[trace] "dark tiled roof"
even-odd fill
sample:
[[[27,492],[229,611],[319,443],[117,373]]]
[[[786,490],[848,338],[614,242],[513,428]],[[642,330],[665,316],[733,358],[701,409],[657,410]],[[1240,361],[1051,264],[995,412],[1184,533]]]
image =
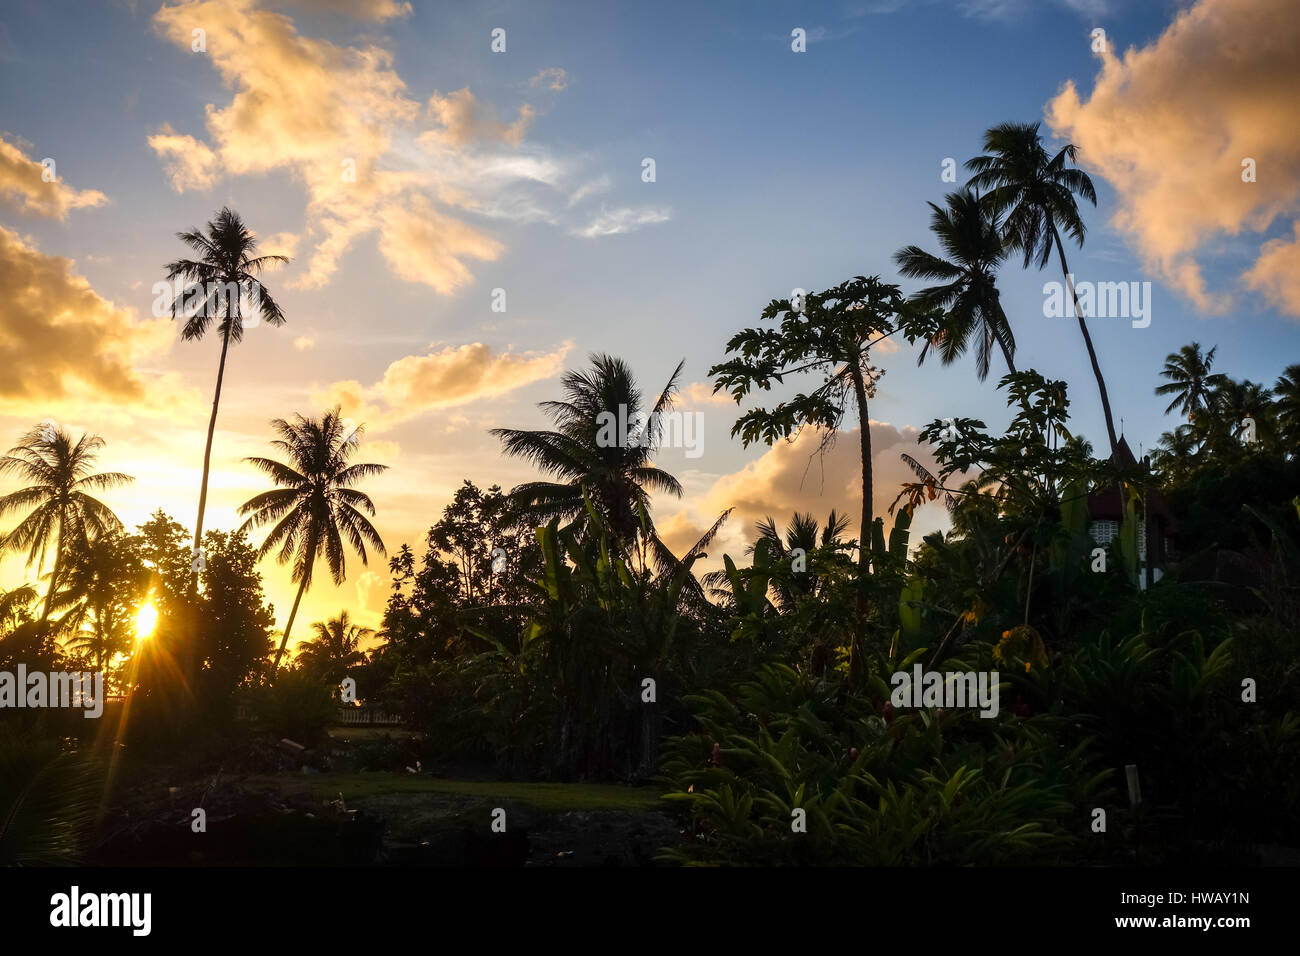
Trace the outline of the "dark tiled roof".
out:
[[[1088,496],[1087,503],[1090,517],[1094,520],[1121,520],[1123,513],[1123,503],[1119,489],[1113,485],[1093,492]],[[1164,526],[1166,534],[1177,534],[1177,524],[1162,494],[1157,490],[1153,490],[1148,493],[1146,502],[1149,513],[1158,519]],[[1128,469],[1136,469],[1139,465],[1124,437],[1120,436],[1116,453],[1111,455],[1111,460]]]

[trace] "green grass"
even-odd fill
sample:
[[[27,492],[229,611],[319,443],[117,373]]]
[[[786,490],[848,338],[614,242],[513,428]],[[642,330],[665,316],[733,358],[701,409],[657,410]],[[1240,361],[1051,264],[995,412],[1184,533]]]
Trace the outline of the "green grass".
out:
[[[408,774],[373,773],[324,773],[306,778],[296,775],[257,777],[255,782],[283,789],[307,788],[318,798],[331,799],[342,793],[345,801],[390,794],[441,794],[493,801],[516,802],[544,812],[559,812],[573,810],[604,810],[645,811],[662,809],[658,788],[637,788],[605,784],[572,784],[566,783],[477,781],[422,777]]]

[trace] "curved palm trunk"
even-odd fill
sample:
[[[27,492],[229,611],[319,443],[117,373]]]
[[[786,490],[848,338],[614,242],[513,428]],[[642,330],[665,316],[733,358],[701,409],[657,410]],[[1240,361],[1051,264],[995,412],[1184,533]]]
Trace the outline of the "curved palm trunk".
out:
[[[1112,454],[1118,451],[1118,443],[1106,387],[1087,325],[1080,309],[1073,282],[1069,271],[1060,237],[1054,222],[1050,222],[1051,233],[1057,249],[1062,271],[1074,302],[1074,309],[1098,386]]]
[[[197,555],[201,546],[210,470],[210,460],[229,343],[229,334],[224,334],[212,409],[206,439],[201,486],[192,555]],[[193,686],[197,659],[197,637],[198,633],[197,608],[198,570],[192,565],[188,611],[188,639],[184,639],[180,651],[180,669],[188,686]]]
[[[308,576],[304,575],[300,585],[276,655],[268,682],[273,683],[283,654],[286,648],[288,639],[302,598],[308,583]]]
[[[196,554],[201,544],[210,469],[210,460],[222,386],[229,342],[229,334],[224,335],[211,415],[207,432],[200,495],[193,547]],[[197,571],[192,574],[191,585],[192,591],[197,590]]]

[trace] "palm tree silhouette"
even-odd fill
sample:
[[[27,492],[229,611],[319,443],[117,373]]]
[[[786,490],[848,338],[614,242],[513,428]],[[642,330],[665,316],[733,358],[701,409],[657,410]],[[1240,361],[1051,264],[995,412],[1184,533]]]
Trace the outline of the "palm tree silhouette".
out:
[[[634,425],[644,418],[644,397],[625,361],[603,354],[592,354],[590,370],[567,372],[560,381],[566,399],[538,404],[556,424],[553,431],[498,428],[490,432],[502,440],[506,453],[527,459],[560,481],[532,481],[513,488],[510,495],[522,514],[543,523],[556,516],[567,521],[584,513],[584,487],[617,537],[630,543],[641,525],[641,514],[649,516],[649,491],[661,491],[681,498],[682,488],[676,477],[650,464],[657,447],[656,429],[650,424],[638,435],[618,436],[618,441],[603,440],[602,430],[611,417]],[[672,407],[683,363],[679,363],[644,420],[651,424]]]
[[[1211,370],[1217,346],[1202,354],[1199,343],[1193,342],[1180,348],[1178,352],[1167,355],[1160,375],[1169,380],[1155,388],[1155,394],[1163,396],[1172,394],[1173,398],[1165,410],[1165,415],[1177,408],[1192,422],[1197,411],[1210,408],[1214,395],[1226,382],[1226,377],[1221,374],[1212,374]]]
[[[370,498],[353,486],[360,480],[383,473],[388,466],[370,463],[347,464],[358,445],[362,427],[350,429],[343,424],[337,406],[317,421],[297,415],[292,423],[279,418],[270,423],[280,437],[270,443],[285,452],[290,464],[259,457],[245,459],[268,475],[278,488],[249,498],[239,509],[240,516],[248,516],[240,531],[275,523],[259,549],[259,559],[279,548],[275,558],[280,565],[293,561],[292,580],[300,585],[271,670],[272,681],[284,652],[303,595],[311,583],[315,561],[324,556],[334,583],[341,584],[345,578],[345,540],[358,555],[364,565],[368,563],[367,542],[381,555],[385,554],[384,543],[365,515],[375,516],[376,510]]]
[[[76,554],[66,571],[66,590],[55,599],[55,610],[66,611],[62,619],[74,635],[67,646],[92,653],[99,670],[107,670],[115,655],[130,650],[134,620],[132,613],[146,594],[150,583],[151,571],[121,533],[114,531],[102,535]]]
[[[942,310],[946,324],[937,341],[926,342],[917,363],[923,362],[932,344],[938,346],[943,364],[950,364],[965,352],[973,337],[976,345],[977,375],[982,382],[988,375],[993,345],[999,346],[1010,372],[1015,372],[1014,357],[1015,341],[996,286],[996,271],[1007,255],[996,214],[969,189],[947,194],[945,209],[931,203],[931,227],[947,258],[939,257],[910,244],[893,255],[903,277],[934,280],[944,284],[924,288],[910,298],[920,306]]]
[[[254,256],[258,242],[237,213],[225,206],[207,226],[206,233],[197,228],[176,235],[200,255],[200,259],[179,259],[165,265],[168,281],[183,280],[201,285],[202,295],[178,295],[172,301],[172,318],[183,321],[182,338],[187,341],[202,339],[216,321],[222,344],[214,396],[206,441],[200,495],[193,547],[196,554],[201,545],[210,469],[210,459],[229,344],[241,342],[245,318],[250,317],[273,326],[281,326],[286,321],[279,306],[257,277],[268,265],[286,263],[290,259],[279,255]],[[247,299],[249,304],[248,313],[241,317],[241,305]],[[192,581],[198,580],[196,568]]]
[[[27,550],[27,567],[37,564],[38,573],[53,542],[54,560],[41,619],[42,626],[48,620],[67,554],[75,547],[83,549],[102,535],[122,528],[121,522],[109,508],[89,493],[111,490],[135,480],[130,476],[115,472],[91,473],[97,454],[105,443],[99,436],[84,434],[74,443],[65,429],[38,426],[30,431],[0,461],[0,475],[14,474],[30,485],[0,498],[0,517],[17,510],[32,508],[24,519],[0,540],[0,553]]]
[[[1211,398],[1212,409],[1216,412],[1209,431],[1214,448],[1219,449],[1228,438],[1237,439],[1244,437],[1247,417],[1254,421],[1255,438],[1265,449],[1275,447],[1278,436],[1271,391],[1259,383],[1248,380],[1238,382],[1223,375]]]
[[[967,161],[966,168],[974,172],[969,185],[984,193],[984,200],[996,214],[1006,214],[1003,222],[1004,238],[1009,248],[1022,251],[1026,269],[1035,259],[1040,270],[1047,265],[1055,248],[1074,303],[1074,309],[1098,386],[1112,454],[1119,448],[1106,386],[1086,322],[1077,297],[1061,239],[1061,230],[1067,233],[1081,248],[1085,233],[1075,194],[1096,205],[1095,188],[1085,172],[1065,165],[1076,160],[1077,147],[1069,143],[1053,156],[1044,148],[1039,133],[1039,123],[1005,123],[985,131],[984,154]]]
[[[338,616],[325,622],[317,621],[312,624],[316,637],[303,642],[298,649],[298,661],[314,673],[332,682],[343,679],[349,669],[364,661],[365,655],[360,649],[360,642],[374,634],[372,629],[352,623],[347,610],[342,610]]]
[[[1179,425],[1171,432],[1166,432],[1162,434],[1158,444],[1151,450],[1151,461],[1156,470],[1165,474],[1168,478],[1180,480],[1190,473],[1190,466],[1198,446],[1202,439],[1191,425]]]
[[[806,556],[820,548],[828,548],[838,544],[849,525],[849,517],[832,509],[825,524],[820,527],[813,514],[795,512],[782,537],[772,516],[768,516],[756,523],[760,541],[767,541],[769,554],[786,556],[800,549]],[[822,579],[814,572],[810,571],[798,575],[784,576],[773,585],[776,606],[783,612],[792,609],[799,597],[817,594]],[[747,547],[746,554],[755,554],[758,542]]]
[[[1300,364],[1292,364],[1287,367],[1274,385],[1275,414],[1278,428],[1286,446],[1294,456],[1300,445]]]

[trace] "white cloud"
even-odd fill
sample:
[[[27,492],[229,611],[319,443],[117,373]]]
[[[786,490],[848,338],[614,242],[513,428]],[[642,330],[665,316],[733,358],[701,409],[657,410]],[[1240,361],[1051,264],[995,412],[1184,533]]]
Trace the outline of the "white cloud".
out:
[[[624,207],[611,210],[602,207],[601,211],[592,217],[585,227],[574,230],[574,234],[586,238],[595,238],[632,232],[645,225],[663,223],[670,219],[670,209],[644,207],[640,208]]]

